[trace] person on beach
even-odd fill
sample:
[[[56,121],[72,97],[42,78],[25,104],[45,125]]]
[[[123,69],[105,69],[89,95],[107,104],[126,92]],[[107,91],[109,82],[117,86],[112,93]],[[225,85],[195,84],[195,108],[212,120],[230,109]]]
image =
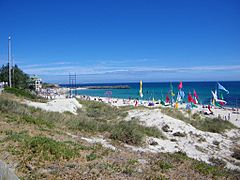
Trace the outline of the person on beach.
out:
[[[208,105],[208,109],[210,112],[210,114],[213,114],[213,110],[212,112],[211,107],[209,103]]]
[[[137,101],[136,99],[135,104],[134,106],[137,107],[138,105],[138,99]]]

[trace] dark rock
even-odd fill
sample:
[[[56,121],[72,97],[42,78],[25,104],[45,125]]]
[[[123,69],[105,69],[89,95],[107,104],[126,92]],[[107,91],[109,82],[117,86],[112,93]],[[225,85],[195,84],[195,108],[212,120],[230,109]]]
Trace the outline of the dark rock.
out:
[[[156,141],[152,140],[148,143],[153,146],[158,145],[158,143]]]
[[[167,124],[163,126],[162,129],[164,132],[169,132],[169,128],[170,128]]]
[[[214,140],[213,143],[213,144],[217,146],[221,143],[218,141]]]
[[[175,132],[174,134],[173,132],[173,136],[184,137],[187,135],[184,133],[179,132]]]
[[[238,160],[240,160],[240,149],[234,149],[234,154],[233,152],[232,157]]]
[[[33,171],[34,169],[34,168],[31,164],[27,164],[26,167],[29,171]]]

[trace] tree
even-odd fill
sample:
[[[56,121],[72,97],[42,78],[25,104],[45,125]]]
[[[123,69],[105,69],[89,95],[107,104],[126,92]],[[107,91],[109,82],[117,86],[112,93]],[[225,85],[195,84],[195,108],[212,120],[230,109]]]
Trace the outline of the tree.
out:
[[[24,89],[28,88],[29,75],[28,75],[21,70],[16,64],[12,69],[12,86],[16,88]],[[8,67],[9,69],[9,65],[7,64],[8,65],[3,65],[0,70],[0,82],[8,82],[9,72]]]

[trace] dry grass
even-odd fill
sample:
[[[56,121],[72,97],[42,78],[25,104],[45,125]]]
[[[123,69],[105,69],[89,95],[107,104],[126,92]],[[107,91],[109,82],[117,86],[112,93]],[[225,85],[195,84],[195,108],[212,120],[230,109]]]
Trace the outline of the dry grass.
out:
[[[192,118],[187,117],[179,110],[172,108],[161,108],[161,111],[165,114],[171,117],[181,120],[190,124],[196,128],[200,130],[210,132],[217,133],[221,133],[228,129],[238,128],[228,121],[225,121],[221,119],[215,118],[209,118],[207,117],[203,118],[197,113],[194,114],[190,117]]]

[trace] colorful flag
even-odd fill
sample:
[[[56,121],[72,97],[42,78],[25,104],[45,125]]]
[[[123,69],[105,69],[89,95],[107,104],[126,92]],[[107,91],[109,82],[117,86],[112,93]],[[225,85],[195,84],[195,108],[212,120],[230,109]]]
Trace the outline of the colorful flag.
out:
[[[139,94],[141,98],[143,97],[142,88],[142,79],[140,82],[140,87]]]
[[[170,99],[168,95],[166,95],[166,103],[169,103],[170,101]]]
[[[179,103],[181,100],[181,96],[179,92],[178,91],[177,100]]]
[[[188,102],[192,102],[193,100],[193,99],[190,93],[188,93]]]
[[[229,94],[229,91],[219,83],[218,84],[218,89],[222,90],[228,93],[226,94]]]
[[[179,93],[180,91],[180,95],[183,100],[185,96],[185,95],[184,91],[180,90]]]
[[[182,89],[183,86],[182,81],[181,81],[178,87],[179,90]]]
[[[224,104],[224,106],[227,102],[222,99],[218,99],[217,96],[217,92],[215,89],[215,92],[211,91],[213,96],[214,102],[221,103],[219,104]]]
[[[196,91],[194,89],[194,96],[197,100],[198,98],[198,96]]]
[[[174,96],[175,96],[173,89],[172,83],[170,83],[170,88],[172,98]]]
[[[192,103],[196,104],[196,102],[191,95],[191,93],[189,93],[188,96],[188,102],[192,102]]]

